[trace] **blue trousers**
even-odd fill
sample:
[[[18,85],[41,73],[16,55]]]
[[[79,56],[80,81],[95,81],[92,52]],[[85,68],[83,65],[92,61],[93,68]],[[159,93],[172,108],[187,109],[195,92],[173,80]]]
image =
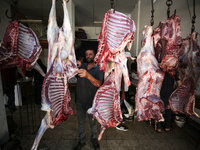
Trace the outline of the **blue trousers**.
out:
[[[78,127],[79,137],[79,141],[82,143],[86,141],[85,129],[86,119],[86,114],[88,114],[88,116],[89,121],[91,129],[91,138],[97,138],[97,122],[95,118],[93,121],[93,117],[91,114],[90,116],[87,112],[88,109],[92,107],[90,106],[86,106],[82,104],[78,103],[76,103],[77,116],[78,120]]]

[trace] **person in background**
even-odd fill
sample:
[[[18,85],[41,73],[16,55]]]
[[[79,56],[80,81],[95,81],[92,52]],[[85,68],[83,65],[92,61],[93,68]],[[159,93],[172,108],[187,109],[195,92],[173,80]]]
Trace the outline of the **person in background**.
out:
[[[11,68],[7,68],[1,69],[2,82],[3,90],[3,94],[6,94],[8,98],[8,108],[11,113],[15,111],[16,110],[15,103],[15,99],[14,86],[16,85],[17,75],[17,67],[13,67]]]
[[[95,54],[94,50],[86,50],[85,55],[87,63],[77,61],[77,66],[80,66],[77,83],[76,90],[76,95],[75,97],[78,123],[79,143],[76,145],[74,149],[77,150],[81,150],[84,145],[85,147],[86,143],[85,127],[86,119],[86,113],[88,116],[89,120],[91,129],[91,139],[93,146],[95,150],[100,149],[100,147],[99,143],[97,139],[97,122],[95,118],[93,121],[93,116],[88,114],[87,113],[87,110],[92,107],[93,100],[96,92],[103,82],[104,73],[100,70],[99,66],[95,64],[94,60]]]
[[[136,58],[136,61],[135,59],[133,63],[132,61],[131,68],[130,76],[131,84],[129,88],[129,93],[130,95],[135,97],[137,86],[139,79],[137,72],[137,58],[136,56],[133,58]]]
[[[129,113],[124,102],[124,100],[129,101],[129,91],[128,93],[129,87],[125,84],[123,74],[122,77],[121,87],[120,96],[120,104],[123,118],[123,122],[124,124],[125,120],[133,120],[126,117],[125,116],[124,114],[128,114]],[[128,127],[124,126],[126,125],[120,124],[117,127],[116,125],[116,129],[119,130],[124,131],[128,131]],[[125,52],[125,55],[127,59],[127,68],[128,66],[128,62],[130,61],[131,53],[129,52]]]
[[[164,121],[165,125],[165,129],[164,130],[168,132],[171,130],[171,118],[172,114],[169,103],[169,98],[172,93],[175,90],[174,85],[175,87],[174,83],[176,82],[177,83],[177,87],[181,85],[181,82],[177,74],[178,73],[176,73],[173,78],[167,71],[165,74],[165,75],[162,85],[160,93],[160,96],[165,105],[165,112],[164,116],[165,122]],[[161,122],[158,122],[155,130],[159,133],[161,133]]]

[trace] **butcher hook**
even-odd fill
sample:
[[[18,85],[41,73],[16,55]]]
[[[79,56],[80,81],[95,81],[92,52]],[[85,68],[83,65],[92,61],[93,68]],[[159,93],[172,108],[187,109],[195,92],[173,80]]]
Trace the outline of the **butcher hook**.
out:
[[[111,9],[113,9],[114,10],[113,13],[115,13],[114,5],[114,0],[110,0],[111,5]]]
[[[14,14],[10,17],[8,15],[8,8],[5,13],[5,14],[7,18],[14,20],[14,18],[17,12],[16,5],[18,4],[18,0],[12,0],[12,1],[15,5],[14,9],[15,7],[14,11],[15,10]]]

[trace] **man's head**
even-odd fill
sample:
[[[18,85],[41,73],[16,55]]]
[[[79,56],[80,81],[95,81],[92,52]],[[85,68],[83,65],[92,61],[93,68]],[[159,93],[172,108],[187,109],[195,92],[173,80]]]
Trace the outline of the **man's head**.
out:
[[[86,50],[85,55],[87,62],[90,63],[94,62],[95,53],[94,50]]]

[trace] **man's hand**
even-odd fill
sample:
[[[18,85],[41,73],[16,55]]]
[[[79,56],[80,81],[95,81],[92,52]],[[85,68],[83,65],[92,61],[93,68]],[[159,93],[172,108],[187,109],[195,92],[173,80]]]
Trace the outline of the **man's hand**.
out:
[[[84,69],[79,69],[79,71],[78,75],[81,77],[87,78],[88,76],[88,72]]]
[[[80,68],[81,66],[81,61],[77,60],[76,63],[77,61],[77,67]]]

